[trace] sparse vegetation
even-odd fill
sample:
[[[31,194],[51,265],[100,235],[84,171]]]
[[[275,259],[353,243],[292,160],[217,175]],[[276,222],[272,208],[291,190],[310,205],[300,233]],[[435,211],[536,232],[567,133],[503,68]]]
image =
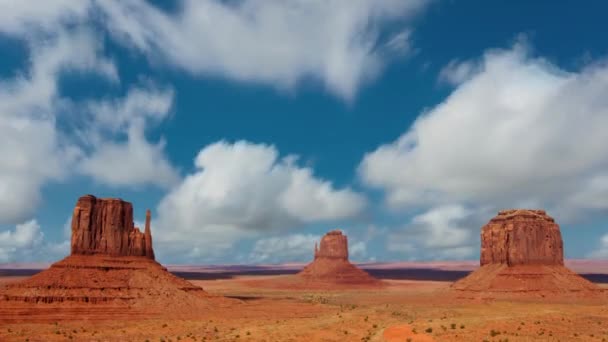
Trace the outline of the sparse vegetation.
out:
[[[451,324],[451,329],[454,329],[452,330],[456,329],[456,324],[454,323]]]
[[[429,327],[424,331],[427,333],[432,333],[433,329],[430,327]]]
[[[498,336],[496,335],[500,335],[500,332],[498,331],[496,331],[492,329],[490,332],[490,336],[493,337]]]

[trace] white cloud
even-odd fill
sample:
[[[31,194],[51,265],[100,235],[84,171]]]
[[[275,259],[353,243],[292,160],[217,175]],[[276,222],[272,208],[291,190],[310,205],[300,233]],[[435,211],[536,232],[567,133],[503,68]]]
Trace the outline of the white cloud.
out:
[[[70,0],[53,0],[41,1],[34,3],[26,1],[4,0],[0,0],[0,31],[8,34],[17,35],[32,34],[32,31],[53,31],[58,29],[67,23],[72,23],[80,21],[87,13],[92,3],[87,0],[74,1]]]
[[[382,146],[365,156],[359,168],[360,174],[366,184],[386,190],[388,203],[397,209],[404,206],[425,207],[453,203],[466,203],[473,206],[486,205],[497,208],[532,204],[546,208],[559,219],[566,219],[563,208],[571,208],[573,212],[590,209],[607,209],[605,201],[593,201],[598,198],[608,198],[608,190],[605,180],[608,175],[608,134],[604,131],[608,124],[608,65],[590,65],[578,72],[565,72],[543,59],[530,57],[524,47],[516,45],[512,50],[488,51],[474,69],[478,71],[460,84],[445,101],[418,118],[411,128],[396,141]]]
[[[588,255],[588,257],[593,258],[604,259],[608,259],[608,234],[602,236],[599,243],[599,247]]]
[[[406,21],[424,7],[428,0],[360,0],[344,1],[298,0],[294,1],[268,0],[247,0],[235,2],[212,0],[195,1],[191,0],[180,1],[175,13],[165,12],[142,0],[117,1],[100,0],[96,2],[106,15],[108,30],[121,41],[136,47],[152,59],[168,63],[197,75],[218,75],[239,81],[254,81],[291,89],[300,81],[311,78],[322,81],[329,90],[347,99],[351,99],[360,85],[377,74],[386,61],[380,46],[378,27],[396,20]],[[409,34],[401,34],[391,41],[407,51]]]
[[[350,244],[349,249],[349,258],[351,261],[354,260],[360,260],[366,257],[367,255],[367,247],[364,241],[358,241]]]
[[[256,241],[252,249],[249,262],[260,263],[297,262],[301,262],[307,260],[311,260],[314,256],[314,245],[320,240],[320,236],[308,234],[294,234],[289,236],[277,237],[263,238]]]
[[[111,186],[136,186],[146,184],[152,184],[166,188],[176,183],[179,179],[179,175],[165,155],[165,142],[163,138],[156,144],[149,143],[145,136],[145,127],[166,118],[171,108],[173,100],[173,89],[164,90],[153,88],[132,88],[124,98],[90,102],[87,109],[92,113],[94,123],[80,135],[86,137],[86,141],[91,142],[93,146],[93,152],[82,160],[79,165],[80,171],[91,176],[96,180]],[[115,135],[126,131],[127,141],[123,143],[114,142]]]
[[[415,255],[425,258],[438,259],[460,259],[471,257],[479,247],[479,230],[481,226],[480,220],[481,214],[470,210],[460,205],[445,205],[430,209],[423,213],[413,217],[410,223],[403,228],[389,233],[387,240],[387,249],[392,252]]]
[[[447,83],[453,85],[457,85],[462,83],[468,80],[477,74],[480,71],[475,69],[479,67],[479,65],[472,61],[468,61],[460,62],[456,60],[453,60],[440,71],[439,76],[439,81]]]
[[[44,241],[44,235],[40,228],[37,220],[33,219],[17,225],[11,230],[0,231],[0,263],[17,261],[21,262],[47,260],[51,258],[56,258],[64,256],[69,253],[69,241],[58,243],[51,243]]]
[[[96,180],[111,186],[137,186],[147,184],[152,184],[167,188],[179,181],[179,175],[167,159],[164,152],[165,143],[163,139],[156,145],[147,142],[141,125],[133,125],[128,132],[128,141],[124,143],[105,142],[97,148],[93,154],[81,161],[79,166],[82,172],[91,176]]]
[[[360,214],[367,204],[365,198],[350,189],[334,189],[331,183],[314,177],[310,169],[297,166],[293,155],[280,159],[277,150],[272,146],[241,141],[232,144],[222,141],[208,146],[201,150],[195,160],[197,170],[172,189],[159,205],[157,242],[165,244],[167,251],[174,248],[188,250],[199,246],[199,255],[227,252],[236,240],[255,237],[261,232],[287,230],[308,223],[352,218]]]
[[[96,37],[87,31],[62,32],[56,36],[32,46],[28,72],[9,79],[0,80],[0,153],[3,157],[0,161],[0,223],[19,223],[31,214],[39,200],[41,186],[48,181],[63,179],[73,162],[79,154],[79,150],[65,139],[56,129],[56,112],[58,104],[57,79],[61,73],[73,71],[86,72],[94,72],[112,80],[117,78],[112,61],[96,56],[100,46]]]

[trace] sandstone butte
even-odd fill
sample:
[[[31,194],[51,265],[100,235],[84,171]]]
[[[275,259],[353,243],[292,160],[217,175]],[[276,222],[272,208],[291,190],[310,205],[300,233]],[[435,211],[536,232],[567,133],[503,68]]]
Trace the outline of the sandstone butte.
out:
[[[139,318],[162,314],[177,315],[203,311],[216,303],[221,302],[223,298],[215,298],[191,283],[170,273],[154,259],[150,225],[151,213],[147,210],[145,228],[143,234],[133,223],[133,208],[131,204],[120,199],[100,199],[87,194],[79,199],[74,210],[72,222],[71,255],[54,264],[49,268],[21,282],[8,285],[0,290],[0,320],[47,320],[77,317],[89,317],[97,319]]]
[[[321,240],[319,245],[315,245],[314,256],[314,260],[298,273],[298,277],[306,283],[349,285],[381,285],[381,282],[349,262],[348,253],[348,245],[347,236],[338,230],[333,230],[324,235]]]
[[[511,209],[501,211],[482,228],[481,233],[480,268],[453,284],[452,288],[462,297],[485,298],[520,296],[549,297],[553,295],[566,296],[586,296],[600,294],[602,289],[564,266],[563,242],[558,224],[542,210]]]

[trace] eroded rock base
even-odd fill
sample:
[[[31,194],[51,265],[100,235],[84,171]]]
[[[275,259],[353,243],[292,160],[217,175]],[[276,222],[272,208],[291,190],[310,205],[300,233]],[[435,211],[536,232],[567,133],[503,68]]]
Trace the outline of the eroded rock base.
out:
[[[503,298],[524,297],[543,298],[586,297],[603,296],[603,290],[596,285],[563,266],[557,265],[525,265],[509,266],[502,264],[489,264],[481,267],[466,277],[454,283],[451,287],[460,298]]]
[[[54,264],[49,268],[19,283],[11,284],[0,290],[0,320],[41,320],[65,317],[88,317],[97,319],[138,318],[149,317],[167,314],[172,315],[189,314],[210,309],[212,302],[221,302],[222,298],[212,297],[201,288],[168,272],[163,266],[151,259],[143,257],[116,257],[97,255],[72,255]]]

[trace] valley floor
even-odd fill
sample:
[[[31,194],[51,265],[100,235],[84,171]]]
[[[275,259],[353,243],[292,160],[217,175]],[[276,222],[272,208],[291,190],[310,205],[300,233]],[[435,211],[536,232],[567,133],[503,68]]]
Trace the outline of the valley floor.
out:
[[[315,291],[260,287],[260,284],[285,281],[292,275],[242,276],[213,280],[191,280],[211,294],[223,295],[237,299],[241,303],[209,311],[205,316],[190,320],[186,319],[107,320],[103,321],[73,319],[56,322],[20,323],[0,323],[0,341],[269,341],[512,341],[608,341],[608,306],[605,301],[594,302],[546,303],[515,301],[469,301],[457,300],[445,295],[451,282],[400,280],[385,280],[387,286],[381,289],[320,290]],[[24,277],[0,277],[0,284],[19,280]]]

